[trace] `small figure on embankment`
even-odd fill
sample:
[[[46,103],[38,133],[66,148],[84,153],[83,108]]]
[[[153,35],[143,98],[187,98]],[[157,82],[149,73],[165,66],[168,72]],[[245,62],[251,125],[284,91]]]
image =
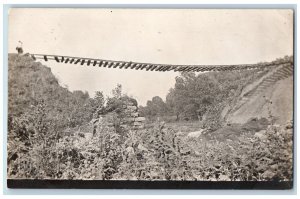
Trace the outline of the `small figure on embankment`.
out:
[[[23,46],[22,48],[23,44],[21,41],[18,41],[18,45],[17,45],[16,49],[19,55],[22,55],[23,53]]]

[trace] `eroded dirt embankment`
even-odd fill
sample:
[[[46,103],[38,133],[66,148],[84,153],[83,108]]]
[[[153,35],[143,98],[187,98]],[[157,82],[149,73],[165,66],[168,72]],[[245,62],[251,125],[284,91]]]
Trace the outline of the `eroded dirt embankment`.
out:
[[[273,117],[278,124],[283,124],[288,121],[293,119],[293,77],[291,74],[289,77],[279,80],[270,85],[265,89],[261,92],[254,96],[249,98],[247,101],[236,110],[227,115],[227,121],[231,123],[245,123],[251,118],[255,117],[259,118],[263,117],[268,118]]]

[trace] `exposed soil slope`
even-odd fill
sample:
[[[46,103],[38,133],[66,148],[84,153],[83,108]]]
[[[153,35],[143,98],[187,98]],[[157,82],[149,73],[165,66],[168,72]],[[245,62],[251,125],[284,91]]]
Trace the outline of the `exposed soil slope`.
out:
[[[283,124],[290,120],[292,120],[293,116],[293,65],[283,65],[270,72],[260,79],[244,88],[244,90],[240,96],[240,101],[230,110],[226,116],[226,120],[231,123],[245,123],[251,118],[255,117],[259,118],[263,117],[272,119],[271,117],[279,124]]]

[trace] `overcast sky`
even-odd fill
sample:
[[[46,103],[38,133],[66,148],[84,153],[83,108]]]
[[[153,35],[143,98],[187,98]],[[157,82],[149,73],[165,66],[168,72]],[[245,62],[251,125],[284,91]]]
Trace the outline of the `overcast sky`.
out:
[[[293,54],[293,12],[289,10],[202,10],[178,9],[170,10],[138,9],[11,9],[9,19],[9,52],[15,52],[15,47],[20,39],[23,43],[24,52],[35,53],[65,55],[125,61],[147,62],[165,64],[249,64],[264,61],[271,61],[279,57]],[[130,70],[111,69],[47,62],[46,65],[52,68],[53,73],[58,77],[62,85],[67,85],[70,90],[79,90],[88,91],[91,97],[95,91],[103,91],[107,95],[111,94],[111,90],[119,83],[123,85],[123,90],[128,94],[136,98],[141,105],[145,105],[146,101],[157,95],[164,99],[169,89],[174,86],[175,78],[178,74],[174,72],[149,72]]]

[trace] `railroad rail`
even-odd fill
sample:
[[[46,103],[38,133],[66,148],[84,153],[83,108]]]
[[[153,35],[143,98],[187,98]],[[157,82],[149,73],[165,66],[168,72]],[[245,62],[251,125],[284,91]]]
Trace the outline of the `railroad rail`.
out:
[[[218,71],[222,71],[243,70],[262,69],[266,67],[270,67],[285,64],[294,64],[292,59],[281,61],[276,61],[263,63],[253,64],[247,64],[225,65],[180,65],[164,64],[144,63],[128,61],[116,61],[104,59],[78,57],[57,55],[35,54],[29,54],[35,60],[42,60],[47,61],[52,60],[61,63],[68,64],[94,66],[109,68],[130,69],[152,71],[157,71],[164,72],[168,71],[181,72],[197,72]]]

